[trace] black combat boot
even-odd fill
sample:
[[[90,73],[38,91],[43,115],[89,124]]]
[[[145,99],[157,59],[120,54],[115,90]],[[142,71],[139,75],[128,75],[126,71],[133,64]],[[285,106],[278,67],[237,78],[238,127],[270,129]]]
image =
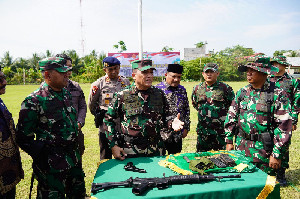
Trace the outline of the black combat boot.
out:
[[[280,186],[286,186],[288,185],[285,175],[285,170],[287,169],[283,168],[279,168],[281,169],[278,169],[277,174],[277,181],[279,182]]]

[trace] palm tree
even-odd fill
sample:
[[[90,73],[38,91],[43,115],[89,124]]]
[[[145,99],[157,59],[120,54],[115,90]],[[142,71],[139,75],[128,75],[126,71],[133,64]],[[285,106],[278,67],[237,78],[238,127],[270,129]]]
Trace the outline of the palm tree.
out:
[[[38,63],[41,59],[41,58],[37,53],[33,53],[32,56],[31,60],[30,58],[29,61],[29,62],[31,66],[35,71],[39,71],[39,64]]]
[[[53,57],[54,56],[52,52],[50,50],[46,50],[45,58],[46,57]]]
[[[2,67],[10,67],[13,63],[13,57],[11,56],[10,55],[9,51],[8,51],[4,53],[4,56],[1,61],[4,66]]]
[[[170,52],[174,50],[174,48],[171,48],[167,46],[166,46],[164,47],[163,47],[161,51],[164,52]]]
[[[80,67],[84,66],[83,61],[82,62],[78,55],[76,51],[74,50],[67,50],[66,53],[72,60],[73,73],[78,74]]]

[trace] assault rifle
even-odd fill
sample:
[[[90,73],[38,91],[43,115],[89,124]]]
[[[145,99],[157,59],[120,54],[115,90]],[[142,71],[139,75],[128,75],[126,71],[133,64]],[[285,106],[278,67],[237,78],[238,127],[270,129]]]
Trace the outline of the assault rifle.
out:
[[[132,187],[132,192],[136,195],[140,195],[144,193],[147,189],[151,188],[156,187],[159,189],[164,189],[169,187],[169,185],[178,184],[186,184],[199,183],[217,179],[220,181],[220,179],[227,178],[241,178],[241,174],[224,176],[205,175],[201,175],[196,174],[192,175],[178,175],[167,177],[165,177],[165,176],[161,178],[157,177],[151,178],[139,178],[137,177],[133,179],[132,177],[124,181],[118,182],[95,183],[92,183],[92,185],[91,192],[94,194],[101,190],[106,190],[111,188],[120,187]]]

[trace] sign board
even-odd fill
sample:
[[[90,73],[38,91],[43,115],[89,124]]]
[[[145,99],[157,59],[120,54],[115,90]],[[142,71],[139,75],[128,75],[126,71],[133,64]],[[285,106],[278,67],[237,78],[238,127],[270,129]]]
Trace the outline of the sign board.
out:
[[[153,64],[153,65],[156,69],[154,72],[154,76],[162,76],[166,73],[167,67],[168,64],[177,63],[181,62],[180,61],[180,52],[144,52],[143,54],[143,58],[146,59],[151,59]],[[135,60],[139,60],[139,53],[108,53],[108,56],[111,56],[116,58],[121,62],[120,75],[128,77],[131,77],[132,72],[131,63],[131,62]]]

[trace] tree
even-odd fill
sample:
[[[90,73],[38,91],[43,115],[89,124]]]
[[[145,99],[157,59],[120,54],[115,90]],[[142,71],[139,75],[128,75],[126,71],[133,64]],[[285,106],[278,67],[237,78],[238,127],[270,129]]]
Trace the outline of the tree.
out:
[[[43,56],[48,57],[53,57],[54,55],[50,50],[46,50],[46,54]]]
[[[288,57],[296,57],[298,56],[298,52],[293,50],[276,50],[273,54],[274,58],[275,56],[279,56],[285,54],[287,58]]]
[[[4,56],[1,61],[3,65],[3,67],[10,67],[13,63],[13,58],[10,54],[9,51],[8,51],[4,53]]]
[[[297,52],[295,51],[291,51],[289,55],[289,57],[297,57]]]
[[[188,81],[192,80],[193,81],[199,81],[202,77],[202,73],[204,65],[205,64],[211,62],[211,58],[209,57],[204,57],[202,58],[198,58],[194,60],[187,61],[181,60],[180,63],[183,66],[184,70],[182,75],[182,79]]]
[[[161,51],[164,52],[170,52],[174,50],[175,49],[167,46],[164,46]]]
[[[29,62],[31,66],[35,71],[39,71],[39,64],[38,63],[41,59],[41,58],[37,53],[33,53],[32,58],[29,59]]]
[[[207,42],[199,42],[193,45],[197,46],[196,47],[196,48],[200,48],[207,44]]]
[[[244,57],[253,55],[255,53],[252,48],[246,48],[242,46],[238,45],[232,47],[228,47],[224,50],[220,50],[222,51],[218,52],[212,56],[214,62],[219,64],[220,70],[220,79],[223,80],[227,81],[231,80],[232,81],[237,81],[242,79],[240,78],[245,76],[236,70],[240,64],[245,64],[247,60]]]
[[[124,41],[120,40],[118,43],[118,44],[113,45],[113,48],[117,49],[119,53],[121,53],[127,50],[126,46]]]
[[[7,78],[13,78],[14,77],[14,73],[11,69],[10,67],[6,67],[2,68],[2,71],[6,77]],[[7,82],[11,83],[8,79]]]
[[[243,58],[246,56],[254,55],[254,51],[252,49],[243,47],[244,46],[236,45],[238,46],[229,47],[224,50],[222,50],[213,54],[209,57],[204,57],[189,61],[181,61],[180,64],[184,66],[184,71],[181,79],[188,80],[198,80],[202,78],[201,72],[203,71],[204,64],[211,62],[219,64],[219,69],[220,75],[218,79],[224,81],[238,81],[242,79],[245,75],[238,72],[237,67],[241,64],[245,63],[247,61]]]
[[[221,50],[218,54],[222,56],[227,56],[236,58],[248,56],[253,55],[255,53],[252,48],[246,48],[242,46],[238,45],[232,47],[228,47],[224,50]]]
[[[84,66],[83,62],[79,57],[79,56],[75,50],[67,50],[66,52],[62,52],[68,55],[72,60],[72,65],[73,71],[72,69],[73,75],[78,75],[79,73],[80,68]]]
[[[274,57],[281,55],[284,55],[282,54],[290,51],[288,50],[276,50],[273,54]]]

